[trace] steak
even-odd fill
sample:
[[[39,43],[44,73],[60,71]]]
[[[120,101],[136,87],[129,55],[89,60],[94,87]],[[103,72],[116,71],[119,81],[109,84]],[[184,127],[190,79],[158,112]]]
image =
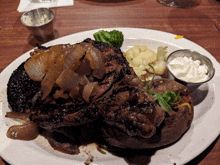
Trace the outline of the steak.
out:
[[[9,105],[13,112],[20,112],[25,113],[29,110],[29,106],[28,102],[29,98],[33,98],[34,95],[39,91],[40,87],[40,83],[38,82],[36,82],[30,79],[24,69],[24,63],[26,62],[23,62],[12,74],[8,82],[7,87],[7,96]]]
[[[88,43],[100,51],[104,59],[104,67],[105,73],[102,78],[97,78],[93,76],[87,76],[87,78],[97,82],[99,86],[96,86],[95,91],[90,97],[90,102],[86,101],[80,94],[76,98],[70,97],[65,98],[59,97],[54,97],[57,91],[63,90],[55,83],[46,98],[42,100],[41,86],[41,82],[31,80],[24,69],[25,62],[20,65],[12,74],[7,85],[7,93],[9,105],[13,112],[28,114],[31,121],[38,123],[44,135],[55,149],[59,148],[63,152],[74,154],[78,153],[77,147],[73,144],[75,140],[81,138],[74,135],[74,130],[81,132],[80,130],[89,130],[89,128],[97,128],[99,134],[102,134],[104,138],[110,145],[122,148],[140,149],[160,147],[171,143],[177,140],[189,127],[191,123],[193,115],[192,101],[189,90],[180,84],[171,80],[161,79],[163,80],[154,80],[149,89],[159,93],[162,93],[168,90],[176,92],[179,90],[183,99],[181,103],[189,103],[190,106],[178,106],[174,108],[174,111],[167,113],[155,102],[153,96],[146,92],[146,84],[140,80],[123,55],[119,47],[112,47],[105,43],[94,41],[90,39],[86,39],[81,43]],[[54,140],[53,135],[65,136],[72,143],[68,145],[66,140],[58,142],[59,137]],[[46,49],[50,50],[53,46],[47,48],[41,46],[37,49]],[[102,123],[98,128],[92,123]],[[82,88],[79,84],[79,93],[82,93]],[[68,92],[64,91],[62,95],[66,96]],[[83,60],[86,55],[83,55],[79,60]],[[175,136],[171,135],[175,132]],[[176,86],[175,91],[173,86]],[[189,114],[189,108],[191,111]]]
[[[97,102],[100,110],[102,110],[102,115],[104,118],[104,122],[109,126],[117,127],[124,131],[127,135],[132,136],[139,136],[144,138],[148,138],[152,136],[156,133],[156,128],[161,124],[164,119],[165,115],[165,111],[155,103],[152,97],[145,92],[133,86],[124,85],[122,86],[116,86],[114,87],[111,95],[107,99],[105,98]]]
[[[146,86],[138,78],[134,72],[132,68],[130,68],[128,63],[123,54],[119,48],[114,48],[105,43],[97,42],[87,38],[84,42],[90,43],[100,50],[103,54],[105,58],[105,67],[106,73],[102,80],[97,80],[99,84],[99,88],[91,103],[85,102],[82,98],[78,98],[74,100],[70,98],[66,99],[61,98],[50,100],[50,98],[59,87],[55,86],[53,88],[50,95],[45,100],[41,100],[39,92],[41,86],[40,82],[36,82],[30,79],[25,71],[24,67],[24,63],[19,66],[13,73],[8,83],[8,87],[7,91],[8,95],[8,101],[12,111],[26,113],[30,113],[30,120],[39,123],[39,125],[45,129],[59,128],[65,126],[81,125],[93,121],[97,119],[101,116],[99,108],[96,102],[99,99],[108,95],[108,91],[113,88],[113,84],[123,79],[125,80],[124,83],[128,83],[134,86]],[[37,99],[33,105],[33,99]],[[42,47],[38,48],[42,50]],[[47,49],[44,46],[43,49]]]

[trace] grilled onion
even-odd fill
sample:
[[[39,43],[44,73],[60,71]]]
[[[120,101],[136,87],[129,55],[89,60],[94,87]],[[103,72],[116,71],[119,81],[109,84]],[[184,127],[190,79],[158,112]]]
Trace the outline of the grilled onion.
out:
[[[29,120],[28,115],[28,114],[21,113],[15,112],[7,112],[7,113],[6,117],[10,118],[14,118],[21,119],[23,122],[23,124],[19,125],[14,125],[9,128],[6,135],[10,138],[12,139],[25,140],[32,140],[36,138],[39,134],[39,127],[37,123],[33,123],[35,122]]]
[[[93,71],[92,75],[97,78],[100,79],[102,79],[105,74],[104,58],[101,52],[96,48],[90,44],[88,43],[83,42],[83,43],[79,44],[86,50],[86,54],[85,59],[88,59],[90,61],[90,65],[93,70]]]
[[[66,99],[70,97],[73,99],[80,98],[77,96],[83,97],[87,103],[89,99],[95,88],[99,84],[95,82],[95,78],[102,79],[105,74],[104,57],[102,54],[102,52],[89,43],[83,42],[83,43],[72,45],[60,45],[52,46],[48,49],[44,50],[38,49],[31,53],[31,58],[25,64],[25,70],[31,79],[35,81],[41,81],[41,88],[37,95],[32,99],[35,102],[40,96],[42,100],[45,100],[51,92],[54,86],[60,87],[60,89],[57,89],[53,95],[54,98],[57,99],[61,97]]]
[[[32,140],[36,138],[39,134],[39,128],[38,124],[33,122],[34,121],[28,121],[23,124],[19,125],[15,125],[11,126],[7,132],[7,137],[12,138],[10,139],[26,140]]]
[[[85,101],[89,103],[90,101],[90,95],[91,97],[94,93],[98,84],[98,82],[92,82],[86,85],[85,86],[83,90],[82,96],[85,100]]]

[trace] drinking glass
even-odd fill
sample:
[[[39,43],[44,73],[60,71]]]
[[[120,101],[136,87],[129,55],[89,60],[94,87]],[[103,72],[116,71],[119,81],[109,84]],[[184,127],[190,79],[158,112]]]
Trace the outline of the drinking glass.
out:
[[[157,0],[158,2],[166,6],[173,7],[184,7],[188,5],[191,0]]]

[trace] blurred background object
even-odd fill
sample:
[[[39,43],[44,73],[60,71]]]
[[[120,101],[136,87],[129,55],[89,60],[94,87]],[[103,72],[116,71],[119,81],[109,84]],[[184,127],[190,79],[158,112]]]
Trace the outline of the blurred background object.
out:
[[[51,3],[49,2],[55,2],[57,0],[30,0],[31,2],[38,3],[49,3],[47,2]]]
[[[187,6],[190,2],[192,0],[157,0],[158,2],[166,6],[173,7],[183,7]]]
[[[40,9],[35,9],[24,13],[21,17],[21,20],[22,24],[26,26],[31,33],[36,39],[37,40],[42,42],[51,41],[49,40],[53,39],[53,21],[55,16],[54,12],[50,9],[46,8],[38,8]]]

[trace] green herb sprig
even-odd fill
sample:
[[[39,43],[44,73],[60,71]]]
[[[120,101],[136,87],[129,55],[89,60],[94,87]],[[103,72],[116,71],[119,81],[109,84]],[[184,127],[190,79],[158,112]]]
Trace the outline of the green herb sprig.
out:
[[[103,145],[98,145],[97,148],[100,153],[105,154],[106,154],[105,150],[104,152],[103,149],[106,150],[107,150],[107,146]]]
[[[148,93],[150,86],[150,85],[154,79],[156,74],[155,75],[155,70],[153,66],[149,63],[148,65],[153,69],[153,76],[149,83],[146,82],[146,92]]]
[[[158,106],[159,104],[161,108],[162,108],[167,112],[171,111],[172,109],[172,105],[178,104],[180,102],[181,98],[180,93],[180,89],[177,95],[175,92],[171,91],[167,91],[164,93],[163,94],[157,93],[153,91],[149,91],[150,89],[150,85],[154,79],[155,77],[155,70],[152,65],[149,64],[150,67],[152,68],[154,72],[153,77],[148,84],[147,82],[146,85],[146,92],[149,94],[153,95],[154,101],[158,103]]]
[[[162,94],[151,91],[147,92],[152,95],[153,95],[154,101],[158,103],[162,109],[163,108],[166,112],[168,112],[172,110],[172,105],[178,104],[179,103],[181,99],[180,94],[180,90],[177,95],[175,92],[170,91],[166,91],[166,92]]]

